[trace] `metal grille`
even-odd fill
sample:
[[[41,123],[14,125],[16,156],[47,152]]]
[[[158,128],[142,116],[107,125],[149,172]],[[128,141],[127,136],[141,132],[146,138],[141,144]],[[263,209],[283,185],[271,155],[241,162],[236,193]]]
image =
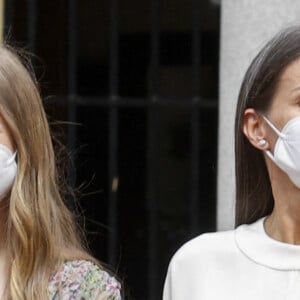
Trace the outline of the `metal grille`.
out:
[[[68,42],[67,53],[67,92],[64,98],[57,97],[56,105],[67,105],[67,119],[71,122],[77,122],[81,107],[100,107],[108,113],[107,125],[108,135],[107,151],[108,155],[107,222],[109,233],[106,245],[107,249],[107,261],[114,269],[120,264],[124,266],[120,275],[126,277],[126,261],[122,261],[120,247],[127,245],[120,245],[120,226],[127,226],[120,223],[119,199],[118,195],[119,175],[119,165],[118,156],[120,136],[119,132],[120,110],[124,108],[143,108],[146,112],[146,140],[145,201],[147,212],[147,249],[140,249],[141,256],[145,256],[146,264],[143,268],[147,275],[147,289],[143,296],[150,300],[161,299],[162,279],[166,271],[159,262],[160,258],[159,222],[160,222],[158,198],[159,156],[159,112],[160,108],[181,109],[189,111],[189,134],[190,145],[189,162],[189,192],[186,196],[188,200],[184,199],[188,206],[189,233],[186,239],[206,230],[199,222],[205,213],[201,212],[200,201],[206,201],[200,198],[203,193],[201,184],[201,166],[206,158],[200,157],[203,132],[201,115],[207,111],[213,111],[217,117],[217,102],[202,97],[199,83],[201,82],[203,74],[201,70],[202,49],[201,26],[201,8],[199,0],[192,0],[192,10],[190,14],[192,20],[191,43],[190,47],[192,71],[192,96],[182,99],[173,99],[162,97],[160,93],[160,82],[161,30],[160,26],[161,14],[161,0],[150,0],[149,62],[148,93],[147,97],[128,97],[120,96],[119,89],[120,59],[120,0],[110,0],[110,31],[109,78],[108,82],[109,90],[109,97],[95,96],[83,96],[79,94],[77,85],[78,63],[78,2],[74,0],[66,0],[68,8],[67,19]],[[36,0],[28,0],[27,9],[27,46],[34,53],[38,47],[37,32],[38,21],[37,16],[41,3]],[[18,26],[14,20],[14,12],[20,2],[16,0],[9,0],[5,4],[6,30],[10,31],[13,26]],[[75,126],[69,126],[67,130],[67,140],[69,149],[76,149],[77,130]],[[74,171],[71,175],[70,182],[72,186],[76,186],[76,175]],[[211,185],[211,194],[215,193],[215,186]],[[169,259],[174,249],[169,249],[168,259]],[[133,296],[135,286],[130,286]],[[183,241],[178,241],[179,246]],[[210,222],[214,225],[214,219]],[[212,229],[211,224],[208,228]]]

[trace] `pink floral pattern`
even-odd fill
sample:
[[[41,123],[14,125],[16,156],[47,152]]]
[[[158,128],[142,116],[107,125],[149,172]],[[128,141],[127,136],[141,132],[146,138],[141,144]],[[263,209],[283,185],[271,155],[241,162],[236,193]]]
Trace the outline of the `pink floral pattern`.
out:
[[[120,283],[113,277],[93,263],[89,261],[79,260],[74,260],[70,261],[66,261],[63,265],[60,271],[55,273],[50,280],[48,289],[49,293],[49,299],[54,300],[94,300],[98,299],[113,300],[121,300],[120,289]]]

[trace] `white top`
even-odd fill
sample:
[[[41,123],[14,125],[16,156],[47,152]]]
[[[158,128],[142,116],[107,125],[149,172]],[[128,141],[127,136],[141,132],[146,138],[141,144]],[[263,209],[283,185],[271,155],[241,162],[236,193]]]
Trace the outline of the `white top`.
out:
[[[264,217],[250,225],[241,225],[236,230],[204,234],[188,242],[175,254],[170,263],[164,289],[163,300],[241,300],[269,300],[281,300],[285,299],[294,300],[300,300],[300,246],[280,242],[273,239],[267,235],[264,229]]]

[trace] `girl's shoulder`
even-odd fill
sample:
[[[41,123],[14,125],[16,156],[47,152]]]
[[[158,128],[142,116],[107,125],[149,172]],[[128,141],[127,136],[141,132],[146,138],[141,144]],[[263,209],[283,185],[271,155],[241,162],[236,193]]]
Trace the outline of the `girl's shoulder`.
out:
[[[83,300],[88,299],[94,299],[117,300],[121,299],[120,292],[120,283],[113,277],[100,267],[91,261],[81,260],[71,260],[69,261],[65,261],[58,271],[51,277],[48,290],[49,290],[50,299],[55,299],[65,300],[70,299],[75,300],[79,299]]]

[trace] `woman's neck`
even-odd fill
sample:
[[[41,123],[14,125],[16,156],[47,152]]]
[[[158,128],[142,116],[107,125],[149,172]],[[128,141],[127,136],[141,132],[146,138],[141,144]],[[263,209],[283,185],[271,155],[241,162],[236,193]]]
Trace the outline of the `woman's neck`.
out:
[[[291,244],[300,245],[300,222],[296,222],[288,216],[286,217],[282,217],[284,216],[272,212],[272,214],[268,217],[267,218],[265,222],[265,229],[268,235],[274,239],[282,242]]]
[[[273,185],[274,208],[270,216],[266,219],[265,224],[265,229],[269,236],[279,241],[291,244],[300,244],[300,189],[297,188],[289,182],[283,182]]]

